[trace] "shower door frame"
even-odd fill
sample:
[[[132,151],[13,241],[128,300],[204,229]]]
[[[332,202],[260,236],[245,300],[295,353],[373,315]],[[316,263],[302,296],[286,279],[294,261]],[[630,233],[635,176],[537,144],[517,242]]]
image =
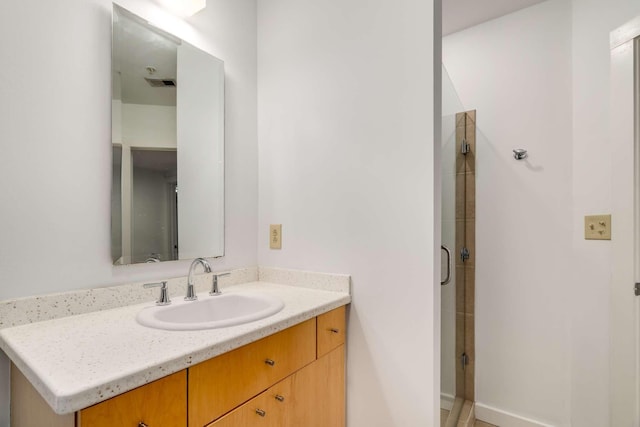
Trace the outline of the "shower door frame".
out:
[[[623,426],[640,425],[640,297],[634,295],[634,284],[640,281],[640,16],[611,33],[611,110],[610,129],[612,153],[612,203],[614,223],[612,227],[612,266],[610,316],[610,421],[612,426]]]

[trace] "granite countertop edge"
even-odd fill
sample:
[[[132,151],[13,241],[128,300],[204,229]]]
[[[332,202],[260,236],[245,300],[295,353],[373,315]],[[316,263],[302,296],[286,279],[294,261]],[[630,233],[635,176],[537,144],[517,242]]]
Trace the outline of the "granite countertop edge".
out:
[[[286,303],[282,311],[264,319],[233,327],[201,331],[164,331],[140,326],[135,319],[135,314],[150,303],[140,304],[45,321],[0,330],[0,347],[57,414],[63,415],[72,413],[151,382],[288,328],[351,302],[350,293],[321,290],[262,282],[230,286],[229,292],[264,292],[280,298]],[[109,354],[116,359],[111,364]],[[145,354],[145,345],[150,354]]]

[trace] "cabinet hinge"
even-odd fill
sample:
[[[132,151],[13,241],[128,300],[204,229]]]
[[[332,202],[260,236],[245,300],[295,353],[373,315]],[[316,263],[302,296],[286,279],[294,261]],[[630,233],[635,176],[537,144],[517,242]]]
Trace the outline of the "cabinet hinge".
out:
[[[463,247],[460,255],[462,262],[466,262],[470,257],[470,252],[468,248],[464,247]]]
[[[469,363],[469,358],[467,354],[465,353],[464,352],[461,356],[461,360],[462,370],[464,371]]]
[[[469,153],[470,151],[470,145],[467,141],[466,138],[463,138],[461,145],[461,154],[465,155]]]

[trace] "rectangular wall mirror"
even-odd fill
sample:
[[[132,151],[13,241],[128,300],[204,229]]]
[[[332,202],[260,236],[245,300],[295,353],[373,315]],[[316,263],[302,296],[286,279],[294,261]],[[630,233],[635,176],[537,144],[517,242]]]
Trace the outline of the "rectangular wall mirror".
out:
[[[115,4],[113,8],[112,75],[112,197],[111,201],[112,225],[112,260],[115,265],[223,256],[224,252],[224,62],[176,37],[150,24],[146,20]]]

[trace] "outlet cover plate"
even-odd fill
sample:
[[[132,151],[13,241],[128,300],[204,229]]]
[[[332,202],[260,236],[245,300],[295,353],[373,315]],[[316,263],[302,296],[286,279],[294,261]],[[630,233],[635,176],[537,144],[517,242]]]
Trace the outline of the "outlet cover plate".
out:
[[[282,229],[282,224],[271,224],[270,227],[270,235],[269,239],[270,243],[270,249],[282,249],[282,235],[281,237]]]
[[[585,240],[611,240],[611,215],[593,215],[589,216],[585,216]]]

